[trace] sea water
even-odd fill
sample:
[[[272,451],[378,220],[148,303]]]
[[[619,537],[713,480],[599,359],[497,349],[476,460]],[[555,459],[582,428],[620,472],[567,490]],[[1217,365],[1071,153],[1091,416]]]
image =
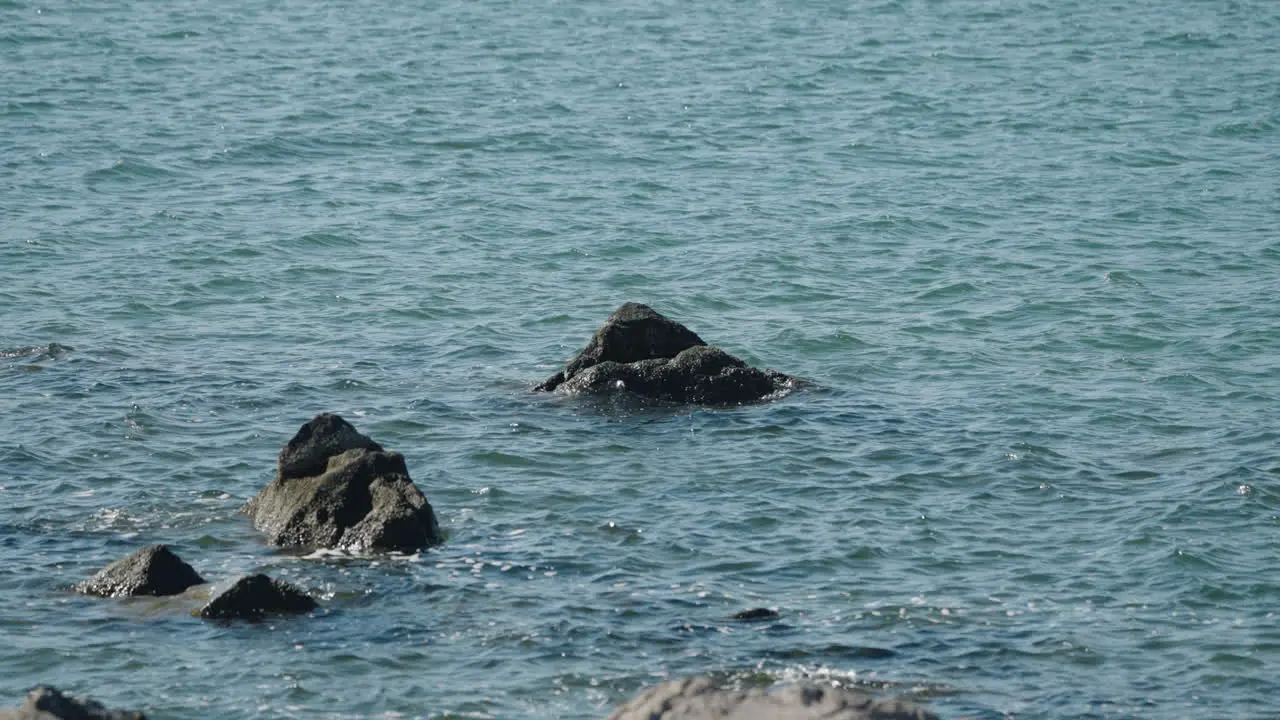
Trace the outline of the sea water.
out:
[[[156,718],[339,717],[597,718],[648,683],[695,673],[746,686],[809,678],[921,701],[948,718],[1272,718],[1280,714],[1280,200],[1280,4],[1262,0],[1098,3],[977,0],[620,2],[299,0],[168,2],[0,0],[0,705],[16,706],[28,687],[45,682]],[[449,536],[445,544],[410,556],[353,557],[272,549],[238,511],[272,476],[276,452],[315,413],[335,411],[406,460]],[[805,388],[764,405],[699,409],[534,394],[622,301],[644,302],[747,361],[806,379]],[[324,606],[315,616],[219,626],[190,616],[192,600],[99,600],[67,589],[140,545],[163,542],[215,582],[259,570],[309,589]],[[777,609],[776,621],[739,624],[729,616],[757,606]]]

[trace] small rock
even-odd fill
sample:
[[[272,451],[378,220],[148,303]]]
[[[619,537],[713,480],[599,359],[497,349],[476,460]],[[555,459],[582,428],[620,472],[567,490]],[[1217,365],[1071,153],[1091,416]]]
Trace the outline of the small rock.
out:
[[[262,574],[256,574],[240,578],[227,589],[211,599],[209,603],[199,611],[200,617],[207,619],[234,619],[259,620],[268,615],[291,614],[305,614],[318,608],[318,604],[306,593],[289,584]]]
[[[165,545],[159,544],[143,548],[107,566],[88,580],[75,586],[74,590],[87,594],[108,597],[133,596],[166,596],[180,594],[193,585],[203,584],[205,580],[189,565],[183,561]]]
[[[730,619],[745,622],[752,622],[778,619],[781,615],[775,610],[761,607],[741,611],[732,615]]]
[[[108,709],[96,701],[64,695],[61,691],[49,686],[41,686],[32,690],[26,698],[24,704],[15,710],[0,710],[0,720],[145,720],[144,713]]]
[[[276,545],[343,549],[357,552],[376,551],[414,551],[440,542],[443,538],[432,508],[420,489],[411,480],[402,454],[385,451],[337,415],[321,414],[305,425],[280,453],[276,477],[244,508],[257,528],[267,534],[269,542]]]
[[[569,362],[565,369],[537,386],[535,390],[579,394],[599,394],[622,391],[667,402],[719,405],[760,401],[793,385],[793,379],[780,373],[759,370],[720,349],[709,346],[695,333],[644,305],[628,302],[618,308],[592,337],[585,349]]]
[[[770,691],[757,688],[745,690],[721,690],[707,677],[697,677],[667,682],[644,691],[608,716],[608,720],[819,720],[938,720],[936,715],[924,709],[901,701],[877,700],[863,692],[808,683],[789,685]]]

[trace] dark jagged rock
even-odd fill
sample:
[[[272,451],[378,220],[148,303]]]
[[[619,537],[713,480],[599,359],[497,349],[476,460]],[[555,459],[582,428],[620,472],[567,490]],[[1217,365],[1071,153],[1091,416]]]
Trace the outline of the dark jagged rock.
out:
[[[281,451],[278,458],[278,475],[283,478],[307,477],[321,474],[325,471],[329,458],[351,449],[364,449],[381,453],[384,448],[366,436],[358,432],[352,425],[336,414],[322,413],[303,426]]]
[[[191,586],[202,584],[206,581],[189,565],[183,561],[165,545],[159,544],[143,548],[107,566],[88,580],[75,586],[74,590],[87,594],[108,597],[133,596],[164,596],[180,594]]]
[[[627,391],[641,396],[670,402],[715,405],[732,404],[757,401],[784,388],[787,378],[777,373],[755,369],[717,348],[709,346],[697,346],[683,351],[671,359],[652,359],[623,364],[608,361],[586,368],[565,381],[560,387],[562,392],[596,394],[618,391]]]
[[[656,358],[671,358],[689,347],[707,345],[701,338],[684,326],[665,317],[645,305],[627,302],[612,313],[601,328],[595,332],[585,348],[559,373],[538,386],[539,390],[554,390],[560,384],[584,369],[604,362],[627,363]]]
[[[752,368],[739,359],[707,344],[695,333],[644,305],[628,302],[618,308],[592,337],[587,346],[560,372],[536,386],[535,390],[598,394],[621,391],[669,402],[703,404],[731,404],[757,401],[787,388],[793,380],[780,373]]]
[[[31,691],[26,698],[24,704],[15,710],[0,710],[0,720],[145,720],[145,715],[140,712],[107,709],[102,704],[92,700],[65,695],[54,687],[40,686]]]
[[[269,577],[262,573],[243,577],[213,598],[198,612],[201,618],[227,620],[234,619],[259,620],[268,615],[291,614],[304,614],[315,610],[318,606],[314,599],[292,585]]]
[[[900,701],[874,699],[868,694],[849,689],[805,683],[785,686],[772,691],[759,689],[737,690],[720,690],[709,678],[697,677],[667,682],[644,691],[609,715],[608,720],[812,720],[938,720],[936,715],[922,708]]]
[[[414,551],[443,541],[432,507],[410,477],[402,454],[386,451],[337,415],[323,414],[306,424],[280,453],[277,476],[245,507],[254,524],[274,545],[344,549],[357,552],[376,551]]]
[[[777,611],[767,608],[760,607],[741,611],[732,615],[730,619],[743,622],[755,622],[778,619],[780,615]]]

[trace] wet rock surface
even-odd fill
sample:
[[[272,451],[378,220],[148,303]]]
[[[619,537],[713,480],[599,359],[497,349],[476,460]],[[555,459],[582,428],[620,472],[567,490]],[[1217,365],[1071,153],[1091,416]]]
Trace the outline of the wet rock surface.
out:
[[[622,391],[668,402],[699,404],[733,404],[759,401],[790,386],[793,379],[780,373],[753,368],[738,358],[707,344],[695,333],[644,305],[628,302],[618,308],[592,337],[583,351],[570,361],[564,370],[536,386],[535,390],[597,394]]]
[[[107,709],[102,704],[92,700],[65,695],[54,687],[42,686],[36,688],[29,693],[21,707],[10,710],[0,710],[0,720],[145,720],[144,713]]]
[[[352,449],[362,449],[381,453],[385,449],[370,438],[360,433],[349,423],[338,415],[324,412],[304,424],[279,454],[277,465],[278,476],[286,479],[319,475],[325,471],[329,458]]]
[[[183,561],[165,545],[159,544],[143,548],[109,565],[84,582],[76,585],[73,589],[84,594],[108,597],[137,596],[161,596],[176,595],[195,585],[203,584],[205,580],[189,565]]]
[[[305,425],[280,453],[276,477],[245,507],[254,524],[274,545],[342,549],[356,552],[379,551],[414,551],[443,541],[434,512],[424,495],[411,480],[402,454],[386,451],[337,415],[321,414]]]
[[[909,703],[892,700],[877,700],[867,694],[853,690],[806,683],[790,685],[775,689],[721,690],[709,678],[697,677],[667,682],[644,691],[609,715],[609,720],[818,720],[939,720],[935,714]]]
[[[214,597],[199,612],[200,617],[207,619],[228,620],[236,619],[251,620],[260,620],[270,615],[305,614],[318,608],[316,601],[303,591],[285,582],[271,578],[263,574],[244,576]]]

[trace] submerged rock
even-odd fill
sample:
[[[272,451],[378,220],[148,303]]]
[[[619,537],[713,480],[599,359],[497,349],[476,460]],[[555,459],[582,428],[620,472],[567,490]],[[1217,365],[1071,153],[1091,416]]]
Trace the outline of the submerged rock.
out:
[[[443,541],[434,512],[423,493],[411,480],[402,454],[386,451],[337,415],[323,414],[306,423],[280,453],[276,477],[245,507],[254,524],[274,545],[345,549],[357,552],[376,551],[414,551]]]
[[[584,350],[569,362],[565,369],[536,386],[535,390],[594,394],[622,391],[669,402],[704,404],[732,404],[758,401],[789,387],[793,381],[790,377],[770,370],[762,371],[719,349],[708,345],[695,333],[642,304],[628,302],[618,308],[594,334]]]
[[[780,615],[776,610],[760,607],[750,609],[741,611],[729,617],[732,620],[743,622],[755,622],[779,619]]]
[[[176,595],[195,585],[203,584],[205,580],[188,564],[183,561],[165,545],[159,544],[143,548],[105,567],[91,578],[77,585],[72,589],[87,594],[108,597],[133,596],[163,596]]]
[[[936,715],[922,708],[901,701],[877,700],[863,692],[808,683],[789,685],[770,691],[757,688],[744,690],[721,690],[706,676],[672,681],[650,688],[618,708],[608,716],[609,720],[818,720],[938,720]]]
[[[31,691],[26,698],[24,704],[15,710],[0,710],[0,720],[145,720],[145,715],[140,712],[107,709],[102,704],[92,700],[65,695],[54,687],[40,686]]]
[[[259,620],[268,615],[293,614],[304,614],[317,609],[318,605],[314,599],[299,589],[285,582],[271,578],[263,574],[256,574],[241,578],[213,598],[198,612],[201,618],[227,620],[234,619]]]

